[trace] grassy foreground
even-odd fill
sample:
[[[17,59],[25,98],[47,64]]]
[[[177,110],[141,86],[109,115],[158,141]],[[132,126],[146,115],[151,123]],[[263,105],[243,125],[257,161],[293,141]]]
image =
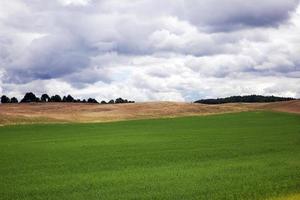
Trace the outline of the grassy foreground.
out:
[[[206,200],[213,199],[272,199],[278,197],[283,200],[285,196],[298,195],[300,192],[300,115],[265,112],[248,112],[201,117],[190,117],[170,119],[145,120],[95,124],[35,125],[5,126],[0,128],[0,199],[10,200],[25,199],[35,200],[56,199],[106,199],[202,199]]]

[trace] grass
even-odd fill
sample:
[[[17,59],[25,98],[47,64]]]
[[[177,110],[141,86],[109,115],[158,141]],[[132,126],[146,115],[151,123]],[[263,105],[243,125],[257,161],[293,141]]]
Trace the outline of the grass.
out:
[[[292,195],[280,197],[268,199],[269,200],[300,200],[300,194],[295,194],[297,195]]]
[[[190,117],[170,119],[143,120],[95,124],[25,125],[0,127],[0,199],[7,200],[28,199],[32,200],[39,199],[43,200],[48,199],[102,199],[106,200],[115,199],[202,199],[206,200],[215,199],[273,199],[300,194],[300,115],[270,112],[246,112],[240,113],[200,117]]]
[[[52,119],[48,117],[41,117],[23,116],[15,116],[7,115],[0,113],[0,126],[9,125],[16,125],[25,124],[50,123],[60,123],[67,122],[67,120],[63,121],[63,120]]]

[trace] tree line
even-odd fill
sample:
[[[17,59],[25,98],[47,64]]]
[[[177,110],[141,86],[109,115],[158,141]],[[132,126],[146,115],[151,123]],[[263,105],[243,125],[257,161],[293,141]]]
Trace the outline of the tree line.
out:
[[[210,99],[204,99],[196,101],[193,103],[212,104],[216,104],[233,103],[258,103],[269,102],[286,101],[295,100],[294,98],[286,97],[267,96],[257,95],[248,95],[244,96],[233,96],[224,98]]]
[[[58,95],[49,96],[48,94],[44,94],[40,96],[42,97],[37,97],[34,93],[30,92],[29,92],[24,95],[24,96],[19,102],[17,98],[15,97],[10,98],[5,95],[4,94],[1,98],[1,102],[2,104],[9,103],[26,103],[39,102],[43,103],[50,102],[55,102],[60,103],[58,102],[78,103],[92,103],[99,104],[99,103],[97,100],[93,98],[83,99],[76,99],[74,98],[70,95],[64,96],[62,97]],[[100,103],[103,104],[112,104],[131,103],[135,103],[134,101],[130,101],[126,99],[120,98],[115,99],[117,100],[113,100],[113,99],[107,102],[105,101],[101,101]]]

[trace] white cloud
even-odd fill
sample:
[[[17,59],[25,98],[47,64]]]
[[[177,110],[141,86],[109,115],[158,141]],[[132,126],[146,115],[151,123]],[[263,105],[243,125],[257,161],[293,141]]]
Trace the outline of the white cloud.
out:
[[[64,5],[86,5],[90,3],[90,0],[60,0],[58,1]]]
[[[0,75],[0,92],[17,96],[29,90],[38,93],[48,92],[61,94],[70,93],[79,97],[93,96],[102,99],[122,97],[141,101],[150,100],[185,100],[189,101],[207,97],[218,97],[237,94],[273,94],[300,97],[299,87],[300,69],[300,9],[298,0],[269,0],[262,2],[252,1],[226,0],[218,1],[214,0],[194,1],[168,0],[164,1],[148,0],[121,1],[115,0],[64,0],[52,1],[32,0],[28,1],[13,0],[0,2]]]

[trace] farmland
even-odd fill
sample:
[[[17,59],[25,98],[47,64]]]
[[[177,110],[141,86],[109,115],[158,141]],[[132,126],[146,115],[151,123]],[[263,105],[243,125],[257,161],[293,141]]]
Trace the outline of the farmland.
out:
[[[142,119],[159,118],[170,118],[188,116],[197,116],[250,111],[276,111],[294,113],[300,113],[300,100],[296,100],[294,101],[267,103],[232,103],[216,105],[209,105],[181,102],[147,102],[131,104],[109,104],[105,105],[95,104],[69,103],[41,103],[7,104],[0,104],[0,125],[23,124],[50,123],[80,123],[103,122],[118,121]]]
[[[28,199],[32,200],[39,199],[167,199],[253,199],[298,199],[300,191],[300,115],[294,114],[257,110],[248,112],[229,113],[205,116],[195,116],[158,119],[148,119],[103,123],[94,123],[82,124],[78,123],[56,124],[11,125],[0,127],[0,199]]]

